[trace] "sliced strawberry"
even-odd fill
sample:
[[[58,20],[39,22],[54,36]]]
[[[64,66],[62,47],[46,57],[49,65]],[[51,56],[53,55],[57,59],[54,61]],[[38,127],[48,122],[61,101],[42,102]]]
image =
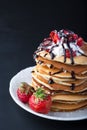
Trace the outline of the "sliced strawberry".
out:
[[[68,30],[64,30],[64,34],[68,35],[69,34]]]
[[[47,52],[50,52],[50,49],[46,49]]]
[[[49,36],[48,38],[44,38],[43,42],[44,40],[44,42],[47,41],[51,41],[51,38]]]
[[[68,49],[66,49],[66,57],[69,58],[71,57],[70,50]],[[72,51],[72,56],[75,57],[76,56],[76,52],[74,51]]]
[[[51,97],[49,95],[45,94],[43,89],[39,88],[29,99],[29,105],[32,110],[36,112],[47,114],[50,110],[51,104],[52,104]]]
[[[58,43],[56,42],[60,39],[58,35],[56,30],[55,30],[51,32],[50,35],[51,38],[54,43]]]
[[[83,44],[83,38],[81,37],[79,37],[77,41],[77,44],[80,48]]]
[[[45,46],[49,46],[50,42],[50,40],[45,40],[47,41],[44,41],[43,45]]]
[[[77,34],[73,34],[73,39],[76,40],[78,39],[78,35]]]

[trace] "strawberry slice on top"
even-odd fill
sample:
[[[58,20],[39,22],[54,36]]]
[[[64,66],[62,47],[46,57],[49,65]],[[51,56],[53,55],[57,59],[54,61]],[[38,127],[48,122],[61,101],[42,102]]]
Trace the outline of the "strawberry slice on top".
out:
[[[69,58],[71,57],[71,54],[69,49],[66,49],[66,57]],[[72,49],[72,56],[75,57],[76,55],[76,51],[73,51]]]
[[[50,37],[54,43],[58,43],[56,42],[60,39],[56,30],[52,31],[51,30]]]

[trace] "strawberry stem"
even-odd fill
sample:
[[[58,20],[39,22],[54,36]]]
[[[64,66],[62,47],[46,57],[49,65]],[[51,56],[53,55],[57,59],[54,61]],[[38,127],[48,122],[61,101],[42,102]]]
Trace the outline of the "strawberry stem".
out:
[[[46,99],[46,95],[43,89],[42,88],[38,88],[35,94],[36,97],[43,100],[45,97]]]

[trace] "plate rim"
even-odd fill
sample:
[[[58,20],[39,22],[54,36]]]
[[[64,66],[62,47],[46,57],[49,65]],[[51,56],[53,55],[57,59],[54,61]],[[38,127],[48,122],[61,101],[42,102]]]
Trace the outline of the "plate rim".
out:
[[[28,109],[25,104],[20,101],[19,99],[17,100],[14,95],[12,91],[13,88],[12,83],[13,82],[15,78],[17,78],[18,75],[20,75],[20,73],[24,71],[24,72],[29,69],[30,70],[34,68],[34,66],[29,66],[31,67],[28,67],[24,69],[23,69],[14,75],[11,79],[9,83],[9,91],[10,95],[16,104],[21,107],[21,108],[34,115],[47,119],[61,121],[75,121],[87,119],[87,117],[85,113],[85,117],[78,117],[80,118],[76,117],[68,118],[64,118],[58,117],[58,118],[55,116],[51,116],[47,114],[43,114],[35,112],[28,107]],[[57,113],[59,112],[54,112]],[[51,113],[51,112],[50,111],[50,113]],[[68,111],[68,113],[69,113],[69,112]]]

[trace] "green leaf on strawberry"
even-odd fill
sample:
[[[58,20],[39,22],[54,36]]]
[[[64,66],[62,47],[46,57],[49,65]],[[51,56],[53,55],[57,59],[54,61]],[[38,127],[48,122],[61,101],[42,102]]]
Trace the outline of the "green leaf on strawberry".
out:
[[[45,94],[43,89],[39,88],[39,90],[38,88],[35,94],[36,97],[43,100],[45,97],[46,99],[46,94]]]

